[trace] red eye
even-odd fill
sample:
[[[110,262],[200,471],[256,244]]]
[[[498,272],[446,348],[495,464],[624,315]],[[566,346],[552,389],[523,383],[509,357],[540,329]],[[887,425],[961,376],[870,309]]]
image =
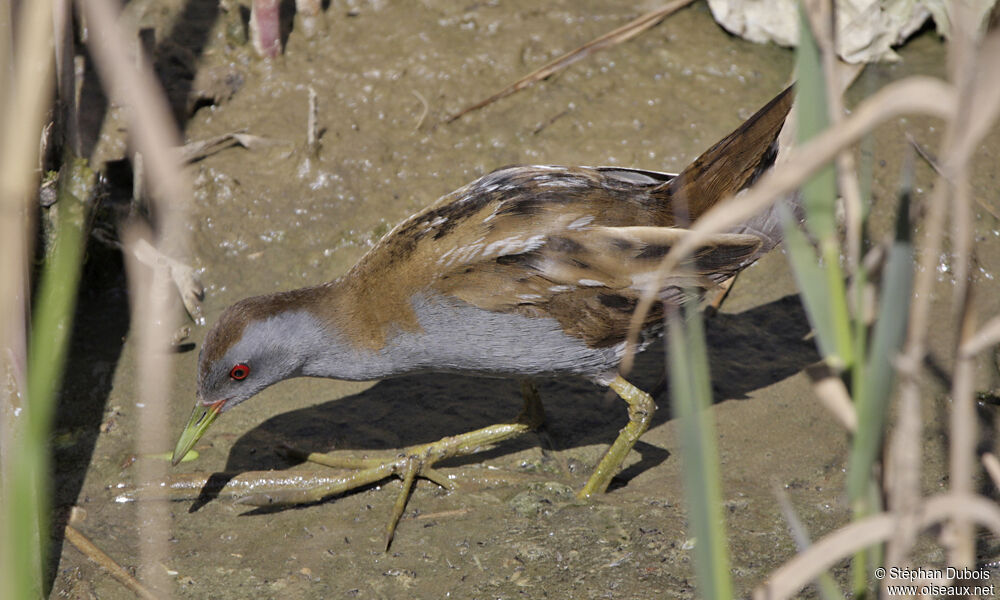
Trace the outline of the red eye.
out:
[[[247,364],[243,363],[239,363],[232,367],[230,374],[230,378],[237,380],[242,380],[246,378],[250,372],[250,368]]]

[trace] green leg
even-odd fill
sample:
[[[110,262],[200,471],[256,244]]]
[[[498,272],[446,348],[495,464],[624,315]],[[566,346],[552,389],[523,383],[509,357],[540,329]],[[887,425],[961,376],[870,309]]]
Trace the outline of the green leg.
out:
[[[370,484],[394,475],[403,478],[403,486],[395,504],[386,532],[386,550],[390,544],[405,507],[416,478],[422,477],[450,490],[453,486],[446,476],[432,468],[435,463],[448,458],[469,455],[488,449],[497,443],[520,435],[539,427],[545,418],[538,392],[530,382],[524,381],[521,386],[524,405],[522,412],[514,422],[494,425],[463,434],[444,438],[435,442],[411,446],[400,450],[362,456],[310,453],[301,453],[306,460],[331,467],[352,469],[356,471],[329,484],[300,490],[285,490],[251,494],[240,499],[241,503],[257,506],[298,504],[314,502]]]
[[[629,423],[621,430],[618,437],[605,454],[586,484],[577,495],[582,499],[588,498],[594,494],[604,492],[639,438],[648,428],[656,406],[651,396],[633,385],[619,375],[609,385],[628,405]]]

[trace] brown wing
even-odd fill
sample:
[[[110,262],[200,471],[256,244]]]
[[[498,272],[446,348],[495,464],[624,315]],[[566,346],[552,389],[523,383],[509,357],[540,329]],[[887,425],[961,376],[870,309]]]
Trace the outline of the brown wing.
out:
[[[613,227],[589,225],[550,231],[543,236],[510,236],[505,239],[505,252],[478,252],[473,260],[456,260],[432,287],[483,309],[552,317],[558,319],[565,330],[595,346],[610,346],[624,340],[633,310],[645,286],[655,282],[664,301],[679,301],[683,294],[702,291],[739,270],[753,258],[760,245],[760,239],[751,235],[722,234],[715,236],[696,251],[681,271],[671,273],[657,281],[656,271],[661,259],[687,232],[676,228],[641,226]],[[659,321],[661,314],[656,310],[646,318],[650,326]]]

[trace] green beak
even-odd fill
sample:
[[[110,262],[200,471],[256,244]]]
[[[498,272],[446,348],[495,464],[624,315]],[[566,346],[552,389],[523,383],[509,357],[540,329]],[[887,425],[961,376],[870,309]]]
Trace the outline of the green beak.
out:
[[[175,467],[192,448],[218,416],[224,400],[207,406],[198,402],[195,406],[190,418],[179,438],[172,456],[172,463]]]

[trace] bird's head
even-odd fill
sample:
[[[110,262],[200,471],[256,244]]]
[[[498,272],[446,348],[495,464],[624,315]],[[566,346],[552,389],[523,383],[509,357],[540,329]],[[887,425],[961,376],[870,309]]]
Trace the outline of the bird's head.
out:
[[[308,332],[315,329],[307,312],[276,302],[274,295],[244,299],[225,310],[206,337],[199,356],[197,399],[190,418],[179,438],[172,457],[173,464],[178,464],[220,414],[252,397],[270,385],[300,374],[309,337]]]

